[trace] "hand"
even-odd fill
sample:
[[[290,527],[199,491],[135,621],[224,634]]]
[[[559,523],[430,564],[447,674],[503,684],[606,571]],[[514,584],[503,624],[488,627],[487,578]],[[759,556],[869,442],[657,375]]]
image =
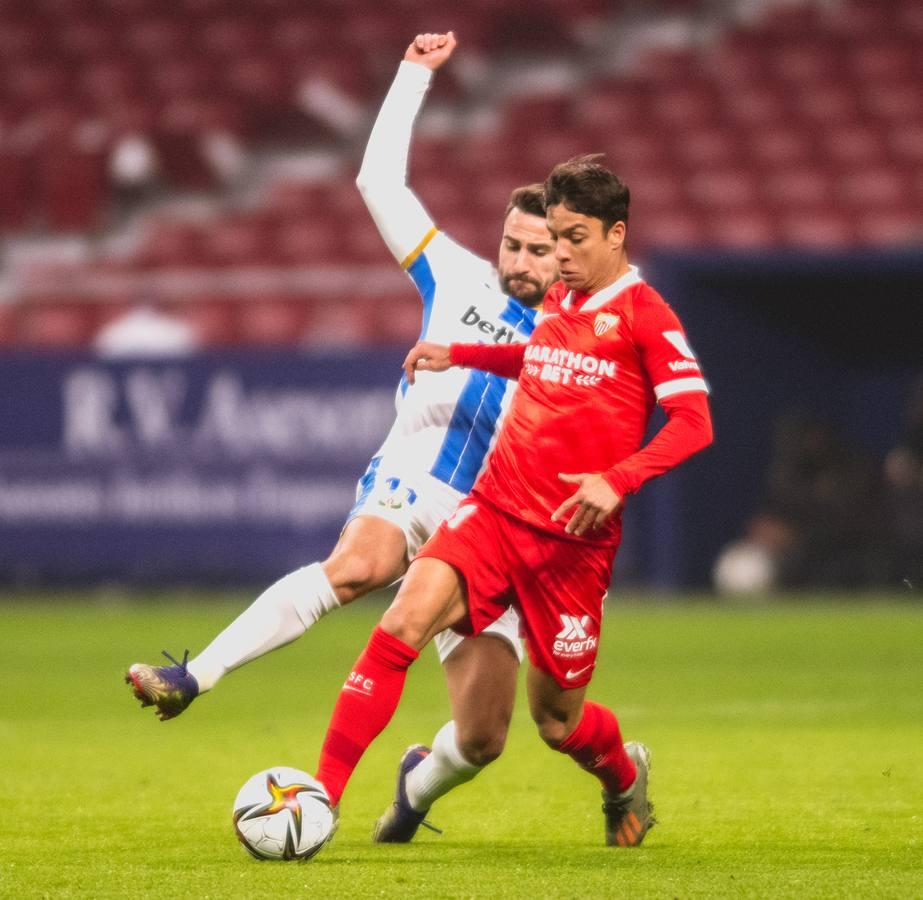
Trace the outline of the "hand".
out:
[[[433,71],[437,70],[452,54],[457,44],[454,32],[450,31],[446,34],[419,34],[409,46],[404,56],[404,60],[422,65]]]
[[[559,474],[558,478],[565,482],[579,485],[579,489],[560,506],[551,517],[551,521],[558,521],[571,507],[578,506],[564,529],[566,533],[581,536],[588,530],[600,528],[622,505],[622,498],[611,487],[600,474]]]
[[[449,346],[441,345],[430,342],[421,341],[409,352],[403,364],[408,383],[412,385],[415,381],[415,371],[427,371],[440,372],[448,370],[451,366]]]

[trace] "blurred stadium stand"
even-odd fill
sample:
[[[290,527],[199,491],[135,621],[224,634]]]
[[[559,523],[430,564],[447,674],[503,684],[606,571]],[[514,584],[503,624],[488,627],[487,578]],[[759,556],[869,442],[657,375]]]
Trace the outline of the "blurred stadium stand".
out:
[[[419,298],[384,246],[353,183],[371,123],[408,41],[419,31],[456,30],[461,49],[438,76],[414,138],[410,182],[446,232],[489,259],[495,255],[502,209],[514,185],[542,179],[553,164],[578,153],[601,152],[632,188],[631,253],[684,318],[714,389],[716,447],[632,500],[618,578],[669,587],[707,584],[722,546],[747,534],[762,506],[775,425],[794,412],[823,412],[879,464],[877,494],[889,539],[872,575],[841,573],[840,585],[918,583],[923,549],[918,337],[923,326],[923,4],[918,0],[534,0],[527,2],[399,0],[0,0],[0,379],[0,581],[161,580],[264,580],[326,552],[337,536],[356,478],[388,424],[394,372],[420,326]],[[143,366],[133,363],[138,333],[152,353]]]
[[[86,346],[117,311],[152,302],[193,325],[204,345],[411,341],[418,331],[416,299],[382,245],[352,183],[368,127],[409,37],[419,29],[456,28],[462,50],[439,76],[413,148],[412,182],[446,232],[492,258],[499,215],[511,186],[544,176],[552,164],[576,153],[601,150],[634,190],[632,241],[636,257],[667,248],[839,248],[920,244],[923,227],[923,16],[917,0],[818,2],[736,0],[582,0],[498,5],[482,0],[461,5],[404,0],[385,9],[370,0],[254,0],[243,7],[228,0],[3,0],[0,8],[0,224],[7,245],[0,277],[0,346]],[[351,298],[348,318],[333,326],[316,287],[320,282]]]

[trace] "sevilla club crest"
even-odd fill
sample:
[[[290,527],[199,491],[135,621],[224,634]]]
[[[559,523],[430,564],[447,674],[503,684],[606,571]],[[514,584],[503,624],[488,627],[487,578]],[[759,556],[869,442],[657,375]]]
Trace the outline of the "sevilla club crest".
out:
[[[596,317],[594,323],[594,332],[597,336],[601,336],[605,333],[619,324],[620,316],[609,313],[601,312]]]

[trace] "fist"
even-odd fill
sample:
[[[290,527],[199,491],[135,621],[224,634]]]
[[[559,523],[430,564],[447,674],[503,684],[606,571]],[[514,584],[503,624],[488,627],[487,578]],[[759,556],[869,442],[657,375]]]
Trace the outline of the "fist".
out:
[[[446,34],[419,34],[409,46],[405,53],[404,60],[422,65],[433,71],[437,69],[452,55],[457,43],[454,33],[451,31]]]

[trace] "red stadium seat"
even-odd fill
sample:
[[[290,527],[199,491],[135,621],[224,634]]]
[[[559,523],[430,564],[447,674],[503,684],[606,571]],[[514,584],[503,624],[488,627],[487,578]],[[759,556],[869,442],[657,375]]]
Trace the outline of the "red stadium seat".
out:
[[[738,134],[727,128],[715,126],[684,130],[680,136],[675,149],[676,157],[689,169],[726,167],[738,162],[743,154],[743,149]]]
[[[740,87],[736,85],[727,85],[719,99],[722,115],[740,128],[763,127],[786,124],[791,112],[791,96],[782,85],[771,81],[767,84]]]
[[[856,243],[858,238],[857,229],[853,217],[833,210],[782,215],[779,219],[779,229],[782,243],[791,246],[818,248],[832,248],[852,245]]]
[[[197,266],[204,257],[203,242],[203,228],[196,223],[168,221],[154,223],[150,231],[135,258],[141,269],[178,268]]]
[[[84,346],[88,344],[95,327],[95,312],[92,306],[69,299],[61,300],[37,300],[26,303],[19,309],[17,329],[17,342],[22,346],[41,349],[55,349]]]
[[[903,0],[898,6],[894,19],[895,23],[902,33],[911,34],[918,38],[923,36],[923,8],[917,0]]]
[[[923,117],[915,121],[895,123],[887,132],[886,140],[892,154],[903,163],[915,166],[923,170]]]
[[[884,119],[898,123],[909,121],[923,121],[923,89],[918,80],[908,79],[896,81],[875,81],[860,86],[863,111],[880,120]]]
[[[708,242],[702,226],[700,217],[692,213],[679,211],[672,213],[656,214],[646,213],[639,217],[633,228],[635,242],[648,249],[661,247],[670,248],[702,245]]]
[[[764,202],[772,208],[780,210],[812,210],[827,206],[833,202],[834,192],[831,176],[825,166],[807,166],[795,168],[783,167],[765,177],[761,186]]]
[[[16,326],[17,308],[13,303],[7,302],[0,302],[0,348],[7,348],[13,345],[16,339]]]
[[[634,130],[639,126],[647,112],[647,94],[639,85],[632,82],[620,85],[604,86],[585,93],[575,99],[576,104],[573,114],[573,120],[580,129],[608,135],[630,129]]]
[[[397,297],[383,297],[376,306],[375,329],[376,340],[382,343],[390,343],[410,348],[419,337],[421,324],[421,308],[418,299],[411,293]]]
[[[239,304],[237,311],[237,337],[242,343],[259,346],[289,346],[301,343],[307,320],[305,302],[282,297],[260,296]]]
[[[805,129],[793,126],[773,125],[767,128],[753,128],[748,132],[749,153],[752,159],[759,165],[773,169],[788,166],[802,166],[815,160],[819,153],[815,143],[814,135]]]
[[[794,110],[805,122],[806,127],[829,127],[839,122],[855,121],[859,116],[861,111],[859,99],[853,87],[840,81],[819,82],[809,86],[799,92],[794,101]]]
[[[143,60],[148,59],[155,65],[163,58],[177,54],[186,46],[189,35],[189,29],[180,19],[159,15],[151,18],[131,21],[125,31],[123,39],[127,51]]]
[[[739,212],[731,212],[713,219],[708,223],[706,232],[710,242],[722,247],[745,248],[767,248],[776,245],[779,237],[777,225],[774,217],[762,211],[754,210],[744,210]]]
[[[245,217],[227,219],[215,223],[204,231],[202,245],[205,261],[209,264],[219,266],[257,266],[263,264],[268,256],[264,230],[258,220],[253,221]]]
[[[165,305],[165,310],[191,325],[201,345],[208,347],[218,347],[236,343],[238,339],[237,324],[237,300],[230,300],[220,297],[195,297],[183,301]]]
[[[750,208],[757,200],[758,194],[756,180],[749,169],[740,167],[703,172],[690,175],[687,181],[687,191],[690,198],[699,205],[710,210]]]
[[[871,207],[881,207],[888,208],[900,204],[905,197],[909,186],[902,174],[889,167],[868,168],[842,175],[838,181],[837,192],[840,199],[850,206],[865,209]]]
[[[90,231],[102,224],[108,212],[110,189],[106,174],[107,147],[105,133],[95,133],[97,126],[87,122],[61,143],[48,149],[41,162],[40,177],[44,199],[45,224],[53,231]]]
[[[652,97],[650,103],[650,110],[653,118],[667,127],[684,129],[703,125],[716,118],[718,111],[715,93],[703,81],[664,89]]]
[[[14,147],[0,144],[0,203],[0,231],[11,231],[28,227],[33,221],[36,203],[36,182],[32,157]]]
[[[861,38],[880,33],[887,33],[893,29],[894,21],[893,2],[858,2],[852,0],[835,9],[834,13],[825,18],[825,28],[838,37],[843,37],[852,39]]]
[[[920,245],[923,241],[923,216],[920,212],[920,206],[912,208],[874,211],[858,215],[861,242],[871,245]]]
[[[308,348],[325,349],[374,342],[377,338],[377,307],[384,301],[378,300],[374,304],[351,301],[347,304],[341,303],[331,304],[328,299],[317,298],[309,309],[308,319],[301,342]]]
[[[777,47],[771,58],[772,70],[778,82],[790,85],[792,90],[800,91],[806,88],[810,91],[814,84],[830,82],[835,83],[841,82],[844,71],[844,58],[835,45],[821,40],[811,40],[806,42],[796,43],[784,43]]]
[[[886,159],[888,151],[884,136],[880,128],[865,124],[851,123],[832,127],[822,134],[822,143],[827,157],[836,164],[845,169],[867,168],[872,167]]]

